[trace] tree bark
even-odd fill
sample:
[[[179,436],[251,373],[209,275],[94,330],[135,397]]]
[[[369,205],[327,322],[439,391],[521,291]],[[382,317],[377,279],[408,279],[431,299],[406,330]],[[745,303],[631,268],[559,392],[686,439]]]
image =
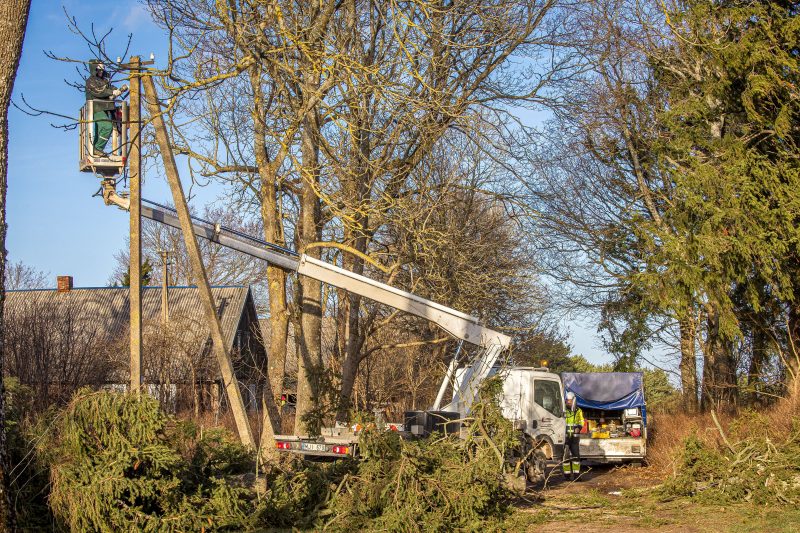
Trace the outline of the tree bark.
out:
[[[370,126],[370,117],[366,110],[371,108],[373,95],[371,87],[367,87],[360,93],[351,89],[348,99],[361,104],[351,107],[350,159],[354,172],[345,174],[341,178],[344,197],[350,208],[351,222],[344,227],[344,241],[362,254],[367,255],[369,245],[370,223],[369,210],[365,210],[361,207],[369,204],[373,180],[370,164],[372,141],[372,134]],[[340,301],[344,302],[340,319],[346,323],[346,334],[344,338],[341,384],[337,420],[346,421],[348,412],[352,405],[352,395],[362,355],[367,333],[361,314],[362,299],[359,295],[340,292]],[[360,275],[364,274],[365,262],[362,256],[345,252],[343,256],[343,268]],[[362,59],[365,65],[372,66],[375,52],[370,47]]]
[[[361,297],[355,294],[346,294],[343,317],[346,322],[346,330],[344,350],[344,359],[342,363],[342,373],[339,405],[337,420],[346,421],[348,412],[352,404],[351,399],[354,385],[362,355],[363,348],[366,338],[366,333],[360,319]],[[349,241],[355,249],[363,253],[367,252],[367,240],[363,232],[367,223],[367,216],[354,216],[357,225],[356,234],[351,230],[346,230],[346,234],[350,235]],[[362,258],[346,252],[343,258],[343,268],[363,276],[364,270],[364,262]]]
[[[286,273],[280,268],[269,265],[267,271],[270,317],[270,341],[267,357],[267,382],[265,386],[262,401],[264,405],[264,418],[262,422],[262,433],[259,446],[263,456],[272,456],[274,451],[274,435],[281,428],[281,417],[275,398],[283,392],[289,318],[286,296]],[[255,68],[249,73],[254,96],[253,117],[255,157],[260,179],[260,209],[265,241],[284,245],[284,238],[279,206],[279,194],[275,169],[269,160],[266,145],[266,131],[264,98],[260,70]]]
[[[768,336],[763,332],[761,323],[757,323],[752,326],[752,351],[748,370],[747,383],[753,401],[756,402],[761,399],[761,375],[768,353]]]
[[[7,477],[8,455],[6,446],[4,388],[1,371],[4,367],[3,310],[5,299],[5,289],[4,284],[6,257],[5,241],[7,232],[6,203],[8,176],[8,144],[9,138],[8,111],[15,78],[19,64],[30,7],[30,0],[6,0],[0,4],[0,530],[14,531],[15,525],[13,509],[10,503],[9,488],[9,481]]]
[[[299,282],[300,307],[301,311],[297,387],[295,434],[306,435],[316,429],[308,424],[307,416],[320,406],[320,379],[323,366],[321,347],[322,308],[321,301],[321,283],[309,277],[302,276]],[[316,191],[319,186],[319,152],[318,143],[319,127],[315,108],[306,113],[301,131],[302,181],[299,238],[299,246],[309,257],[320,258],[320,248],[305,249],[307,244],[321,240],[321,216],[320,201]],[[306,84],[304,94],[312,94],[315,84]]]
[[[796,394],[800,385],[800,377],[797,376],[800,369],[800,287],[796,287],[794,291],[794,300],[790,304],[788,320],[789,342],[788,350],[783,358],[783,362],[785,369],[785,379],[787,390],[791,396]]]
[[[688,412],[695,412],[698,406],[697,389],[697,378],[696,355],[695,345],[696,341],[697,323],[691,308],[685,318],[679,320],[681,358],[679,367],[680,367],[681,386],[683,393],[683,401],[684,409]]]
[[[737,392],[735,369],[730,351],[726,346],[720,331],[718,306],[712,303],[706,306],[707,339],[705,345],[705,355],[703,371],[703,399],[702,406],[704,410],[715,409],[723,411],[735,408]]]

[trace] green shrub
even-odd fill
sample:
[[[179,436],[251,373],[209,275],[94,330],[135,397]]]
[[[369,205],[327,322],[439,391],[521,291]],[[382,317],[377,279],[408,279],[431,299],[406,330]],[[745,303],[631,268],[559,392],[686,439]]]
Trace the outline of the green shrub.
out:
[[[497,528],[509,512],[511,492],[505,486],[506,458],[516,445],[510,423],[502,418],[496,399],[498,385],[492,381],[482,390],[464,439],[442,436],[406,441],[393,432],[366,431],[360,440],[363,460],[344,459],[329,463],[310,463],[297,457],[285,457],[267,466],[257,484],[254,454],[240,445],[228,432],[218,429],[204,430],[191,421],[179,421],[162,412],[157,401],[149,396],[80,390],[63,410],[53,412],[30,424],[30,439],[15,424],[25,389],[19,389],[10,405],[10,438],[20,454],[24,452],[39,471],[38,500],[25,493],[25,505],[38,501],[40,522],[28,521],[33,529],[66,529],[74,531],[242,531],[281,528],[343,530],[482,530]]]
[[[305,461],[297,456],[283,458],[271,467],[266,476],[267,491],[259,506],[254,524],[259,527],[307,529],[314,529],[330,515],[327,507],[339,484],[356,469],[356,462],[350,459],[341,460],[331,463],[318,463]]]
[[[465,530],[482,530],[507,515],[511,495],[504,485],[503,469],[498,468],[496,456],[487,446],[474,446],[455,437],[445,437],[414,441],[403,441],[394,433],[381,433],[365,434],[365,459],[359,463],[356,471],[346,476],[334,494],[328,509],[330,516],[326,523],[329,529],[339,530],[440,531]]]
[[[326,511],[325,524],[328,529],[347,531],[357,530],[410,531],[478,531],[496,527],[509,511],[512,493],[506,485],[507,456],[516,444],[515,433],[510,423],[502,415],[497,400],[503,384],[498,380],[488,380],[483,386],[473,408],[474,417],[468,423],[465,440],[449,435],[418,440],[402,440],[396,432],[364,432],[360,440],[363,459],[354,471],[345,475],[336,490]]]

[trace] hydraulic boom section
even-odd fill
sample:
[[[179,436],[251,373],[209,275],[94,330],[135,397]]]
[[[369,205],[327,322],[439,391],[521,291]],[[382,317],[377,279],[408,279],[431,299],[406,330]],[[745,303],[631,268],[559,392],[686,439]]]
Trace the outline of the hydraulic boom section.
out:
[[[192,223],[193,231],[197,236],[260,259],[287,270],[306,276],[433,322],[455,337],[486,349],[493,348],[494,358],[489,365],[493,364],[497,354],[510,345],[510,337],[481,325],[478,319],[448,307],[333,265],[253,237],[193,216]],[[174,211],[165,206],[143,200],[148,205],[143,205],[141,211],[143,217],[180,229],[180,223]],[[127,208],[123,198],[119,207]]]

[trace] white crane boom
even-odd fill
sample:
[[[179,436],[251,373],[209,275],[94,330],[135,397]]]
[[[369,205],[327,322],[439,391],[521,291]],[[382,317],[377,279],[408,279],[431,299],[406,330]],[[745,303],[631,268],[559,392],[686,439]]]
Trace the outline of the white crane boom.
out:
[[[194,232],[197,236],[260,259],[290,271],[306,276],[433,322],[455,337],[497,353],[508,347],[511,340],[508,336],[481,325],[477,318],[427,299],[316,259],[241,233],[193,216],[192,223]],[[180,229],[179,220],[169,207],[144,200],[148,205],[142,205],[141,214],[146,218]],[[121,207],[126,208],[124,199],[120,198],[116,203]],[[494,364],[495,357],[488,366]]]

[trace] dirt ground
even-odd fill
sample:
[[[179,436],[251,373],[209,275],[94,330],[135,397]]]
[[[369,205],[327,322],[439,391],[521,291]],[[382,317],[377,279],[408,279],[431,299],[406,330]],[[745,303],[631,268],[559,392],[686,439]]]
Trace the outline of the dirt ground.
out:
[[[545,484],[529,487],[530,496],[519,500],[516,514],[507,522],[506,529],[510,531],[538,531],[574,533],[603,531],[616,533],[649,531],[670,532],[704,532],[733,531],[740,533],[800,531],[800,509],[792,507],[766,507],[749,504],[718,506],[697,503],[687,499],[662,500],[655,491],[661,481],[650,468],[594,466],[579,481],[567,482],[556,472],[551,472]]]

